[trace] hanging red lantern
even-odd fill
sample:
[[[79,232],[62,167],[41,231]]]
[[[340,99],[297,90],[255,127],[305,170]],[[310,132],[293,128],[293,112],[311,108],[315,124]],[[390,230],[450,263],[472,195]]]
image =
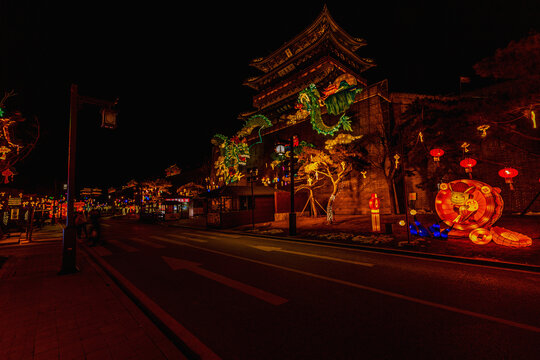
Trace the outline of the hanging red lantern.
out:
[[[512,168],[504,168],[500,170],[499,169],[498,175],[504,178],[506,183],[509,184],[510,190],[514,190],[512,178],[518,175],[518,171],[516,169]]]
[[[444,151],[441,149],[435,148],[430,151],[430,155],[434,157],[434,161],[436,162],[440,161],[440,157],[444,155]]]
[[[475,159],[471,158],[466,158],[460,161],[460,166],[464,168],[465,168],[466,173],[470,174],[469,175],[469,178],[472,179],[472,169],[477,163],[477,161]]]

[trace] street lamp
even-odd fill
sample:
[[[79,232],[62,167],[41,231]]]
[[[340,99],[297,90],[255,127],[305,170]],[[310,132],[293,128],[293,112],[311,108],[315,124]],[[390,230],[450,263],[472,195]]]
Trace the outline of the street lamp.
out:
[[[286,152],[285,145],[278,143],[275,150],[278,155],[283,156],[285,153]]]
[[[254,218],[255,214],[254,213],[255,208],[254,193],[253,183],[257,180],[258,172],[258,168],[254,167],[246,169],[248,170],[247,182],[248,181],[249,181],[251,185],[251,208],[252,226],[253,230],[255,227],[255,223]]]
[[[92,104],[110,110],[106,112],[102,112],[102,117],[105,113],[107,117],[106,121],[102,121],[102,126],[106,123],[107,127],[113,128],[112,123],[112,107],[117,103],[84,96],[78,95],[78,87],[75,83],[71,85],[70,102],[69,137],[68,154],[68,170],[67,193],[67,203],[66,226],[63,232],[63,249],[61,269],[59,275],[78,272],[76,265],[76,229],[74,221],[75,217],[74,210],[75,182],[76,146],[77,122],[78,109],[81,104]]]

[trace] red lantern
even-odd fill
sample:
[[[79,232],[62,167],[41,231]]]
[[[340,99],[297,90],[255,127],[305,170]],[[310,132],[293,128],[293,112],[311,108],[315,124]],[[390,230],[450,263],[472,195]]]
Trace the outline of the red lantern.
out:
[[[506,168],[499,170],[498,175],[504,178],[505,182],[509,184],[510,190],[514,190],[512,179],[514,177],[518,175],[518,171],[516,169],[512,168]]]
[[[371,197],[369,200],[369,208],[372,210],[379,210],[380,206],[379,200],[377,196],[377,194],[373,193],[372,192]]]
[[[439,161],[441,156],[444,155],[444,151],[441,149],[435,148],[430,151],[430,155],[434,157],[434,161],[437,162]]]
[[[472,169],[477,163],[477,161],[475,159],[471,158],[466,158],[460,161],[460,166],[464,168],[465,168],[466,173],[468,173],[470,178],[472,179]]]

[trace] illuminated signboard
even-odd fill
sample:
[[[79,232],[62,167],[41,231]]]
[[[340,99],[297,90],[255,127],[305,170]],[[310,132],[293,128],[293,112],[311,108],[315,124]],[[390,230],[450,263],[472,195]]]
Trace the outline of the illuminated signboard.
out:
[[[190,199],[188,198],[171,198],[169,199],[165,199],[165,201],[172,201],[176,202],[185,203],[189,202]]]

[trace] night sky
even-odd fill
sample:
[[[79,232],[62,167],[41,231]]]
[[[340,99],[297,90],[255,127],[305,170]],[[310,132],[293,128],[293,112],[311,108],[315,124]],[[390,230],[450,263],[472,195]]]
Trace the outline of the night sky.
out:
[[[6,103],[8,110],[19,109],[29,115],[39,116],[42,133],[38,146],[28,158],[14,166],[19,173],[12,186],[34,191],[51,191],[65,182],[67,169],[67,147],[70,83],[77,83],[82,95],[111,100],[120,98],[117,130],[101,129],[98,108],[84,105],[79,114],[77,186],[120,186],[133,178],[140,180],[163,177],[165,168],[175,163],[182,169],[193,169],[209,159],[212,135],[218,132],[230,136],[243,126],[237,114],[251,109],[251,101],[254,91],[242,85],[245,78],[259,74],[247,64],[253,59],[266,56],[310,25],[320,13],[325,2],[337,23],[352,36],[366,39],[369,44],[358,52],[360,56],[374,58],[378,66],[364,74],[370,83],[387,78],[391,92],[419,92],[435,94],[450,94],[459,91],[459,75],[474,77],[472,65],[496,50],[539,29],[540,1],[435,1],[415,2],[321,1],[279,2],[273,1],[241,3],[231,2],[195,2],[191,5],[181,2],[123,2],[122,6],[97,1],[60,4],[50,1],[0,0],[0,91],[13,89],[20,95]]]

